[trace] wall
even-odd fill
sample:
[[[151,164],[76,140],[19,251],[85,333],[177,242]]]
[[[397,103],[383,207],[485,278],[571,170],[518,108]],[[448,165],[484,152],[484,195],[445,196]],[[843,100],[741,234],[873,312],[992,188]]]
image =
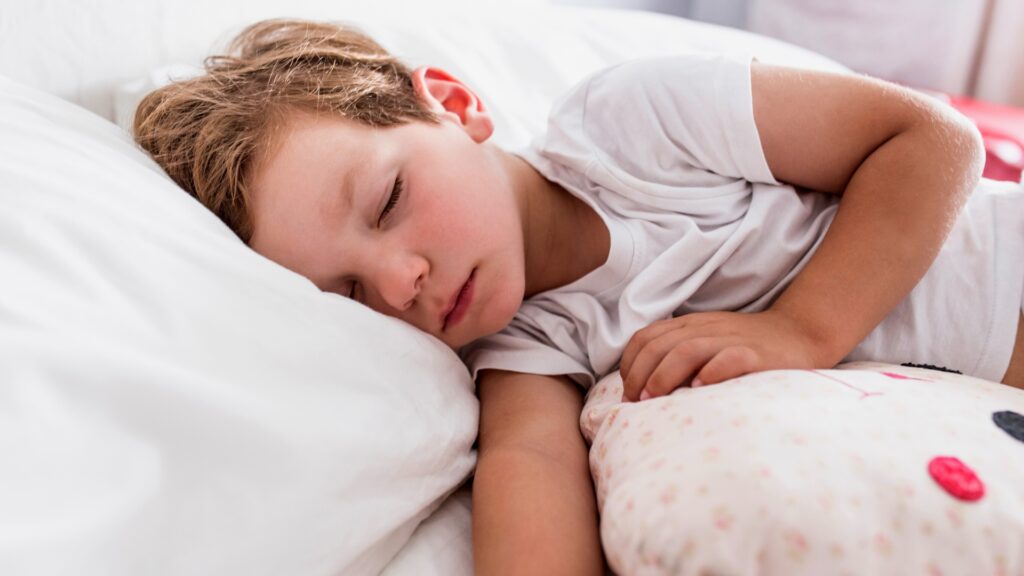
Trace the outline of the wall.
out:
[[[986,38],[979,61],[975,85],[975,95],[981,99],[1024,107],[1024,0],[996,0],[992,7],[992,16],[988,23]]]
[[[554,3],[652,10],[712,23],[747,29],[817,51],[862,72],[910,86],[978,97],[991,102],[1024,106],[1024,0],[549,0]]]
[[[979,44],[979,37],[986,14],[987,0],[859,0],[853,3],[830,0],[751,0],[748,24],[750,30],[791,42],[827,55],[859,71],[911,86],[961,94],[969,92]]]

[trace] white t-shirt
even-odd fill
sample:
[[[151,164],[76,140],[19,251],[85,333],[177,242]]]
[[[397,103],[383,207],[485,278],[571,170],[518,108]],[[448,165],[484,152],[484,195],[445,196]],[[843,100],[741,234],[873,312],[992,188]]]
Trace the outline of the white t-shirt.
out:
[[[479,370],[489,368],[550,375],[565,374],[585,388],[618,367],[622,351],[635,332],[660,319],[701,311],[758,311],[766,309],[806,264],[832,221],[840,199],[838,195],[799,191],[775,181],[765,159],[753,115],[749,58],[704,54],[629,61],[591,76],[558,101],[549,118],[548,132],[518,154],[541,173],[592,207],[606,223],[611,240],[607,262],[574,282],[530,297],[505,329],[459,350],[475,378]],[[1024,186],[983,180],[966,206],[934,265],[910,294],[846,359],[938,365],[999,382],[1008,366],[1024,290]]]

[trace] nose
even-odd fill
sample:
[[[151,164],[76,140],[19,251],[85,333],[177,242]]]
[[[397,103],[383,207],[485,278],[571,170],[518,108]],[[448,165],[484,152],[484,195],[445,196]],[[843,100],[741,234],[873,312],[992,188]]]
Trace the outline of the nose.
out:
[[[405,253],[382,256],[378,262],[378,278],[376,283],[381,296],[389,306],[399,311],[404,311],[411,307],[422,289],[423,282],[429,271],[429,265],[423,257],[413,254]]]

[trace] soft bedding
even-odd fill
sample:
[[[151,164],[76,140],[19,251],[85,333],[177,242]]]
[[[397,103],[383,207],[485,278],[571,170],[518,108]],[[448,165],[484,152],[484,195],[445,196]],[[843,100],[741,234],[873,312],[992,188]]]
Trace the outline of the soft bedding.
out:
[[[389,574],[471,574],[470,492],[461,486],[472,471],[477,405],[467,373],[454,354],[426,335],[334,296],[247,250],[222,224],[179,190],[108,121],[127,122],[138,97],[175,74],[188,73],[243,25],[269,16],[355,21],[411,65],[442,65],[473,86],[496,115],[495,143],[515,149],[543,130],[548,108],[563,91],[590,72],[624,59],[697,50],[724,51],[792,65],[843,71],[835,62],[793,46],[739,31],[654,14],[465,0],[438,4],[312,0],[230,2],[218,0],[140,1],[10,0],[0,13],[0,135],[0,511],[0,574]],[[622,408],[596,392],[613,386],[614,374],[592,391],[582,424],[596,444],[592,456],[605,517],[603,528],[609,558],[621,573],[675,572],[713,566],[725,573],[758,573],[801,540],[770,538],[772,514],[758,524],[739,509],[723,515],[682,493],[648,516],[638,516],[627,497],[654,479],[641,467],[630,477],[619,467],[626,453],[656,462],[654,437],[620,435],[611,413],[634,414],[653,425],[668,404],[702,418],[751,393],[749,380]],[[705,432],[656,439],[664,458],[704,451],[702,441],[724,434],[704,419]],[[982,385],[930,387],[924,397],[951,400],[1006,396]],[[835,389],[809,387],[799,380],[778,390],[778,400],[840,397]],[[974,555],[997,567],[1019,567],[1020,552],[1002,544]],[[720,468],[685,468],[722,488],[755,493]],[[1003,496],[1017,468],[991,473],[984,460],[966,460]],[[819,484],[813,456],[809,468],[791,476],[785,497]],[[1008,454],[1020,447],[979,428],[976,432]],[[717,525],[746,526],[738,541],[718,538]],[[986,515],[999,543],[1018,534]],[[864,467],[884,468],[877,451],[863,450]],[[878,515],[902,510],[894,500],[875,500]],[[887,477],[856,476],[853,484],[866,490]],[[899,539],[889,536],[877,546],[895,556]],[[697,563],[685,538],[704,538]],[[850,514],[833,529],[857,528],[862,520]],[[905,401],[886,413],[895,426],[901,417]],[[883,445],[891,439],[873,431],[869,441]],[[975,517],[947,511],[949,522]],[[813,443],[827,460],[830,445]],[[737,563],[724,563],[735,545]],[[888,459],[903,457],[894,443]],[[654,526],[667,531],[652,540]]]
[[[113,124],[59,99],[0,77],[0,425],[0,574],[134,575],[139,574],[375,574],[382,570],[426,517],[469,476],[473,465],[478,406],[467,372],[454,353],[433,338],[336,295],[321,293],[311,282],[255,254],[196,201],[181,191]]]

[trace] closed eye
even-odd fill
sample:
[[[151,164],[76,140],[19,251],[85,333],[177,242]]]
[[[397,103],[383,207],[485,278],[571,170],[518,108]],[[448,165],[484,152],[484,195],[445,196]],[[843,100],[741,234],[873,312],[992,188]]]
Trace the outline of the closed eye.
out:
[[[403,191],[403,182],[401,178],[397,176],[390,196],[384,208],[378,221],[378,226],[386,222],[389,215],[398,202]]]
[[[388,217],[399,201],[403,191],[403,182],[401,177],[397,177],[393,186],[391,194],[378,220],[378,227],[386,222]],[[353,282],[346,296],[351,299],[358,301],[357,295],[357,283]]]

